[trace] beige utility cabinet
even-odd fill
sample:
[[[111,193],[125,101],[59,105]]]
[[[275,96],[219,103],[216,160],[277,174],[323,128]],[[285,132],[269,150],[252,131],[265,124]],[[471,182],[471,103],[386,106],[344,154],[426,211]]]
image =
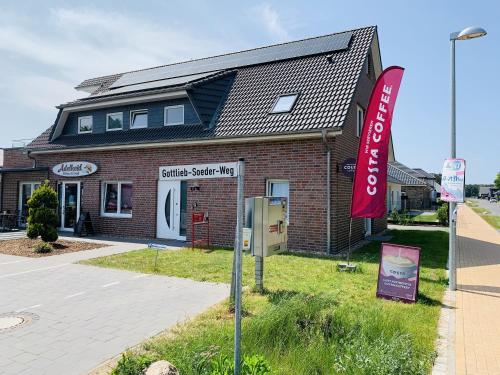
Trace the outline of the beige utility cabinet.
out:
[[[251,232],[250,248],[252,255],[260,257],[267,257],[287,250],[287,199],[284,197],[253,197],[246,199],[245,204],[246,223],[245,227],[249,228]]]

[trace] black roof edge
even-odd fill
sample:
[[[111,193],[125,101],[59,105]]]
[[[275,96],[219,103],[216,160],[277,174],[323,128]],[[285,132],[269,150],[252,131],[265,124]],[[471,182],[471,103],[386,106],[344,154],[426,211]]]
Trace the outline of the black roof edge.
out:
[[[49,167],[34,167],[36,168],[30,167],[26,167],[24,168],[0,168],[0,174],[6,173],[23,172],[31,172],[44,171],[48,171],[49,169]]]

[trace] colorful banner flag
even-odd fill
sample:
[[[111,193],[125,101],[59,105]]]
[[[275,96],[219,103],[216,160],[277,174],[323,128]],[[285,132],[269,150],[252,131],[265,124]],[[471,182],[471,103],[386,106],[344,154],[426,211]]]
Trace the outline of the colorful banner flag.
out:
[[[443,166],[441,184],[441,200],[451,202],[464,202],[465,174],[465,159],[446,159]]]
[[[387,179],[387,166],[392,116],[404,69],[395,65],[384,70],[377,80],[371,95],[360,138],[352,196],[351,209],[351,217],[357,217],[374,218],[383,217],[386,212],[385,202]]]

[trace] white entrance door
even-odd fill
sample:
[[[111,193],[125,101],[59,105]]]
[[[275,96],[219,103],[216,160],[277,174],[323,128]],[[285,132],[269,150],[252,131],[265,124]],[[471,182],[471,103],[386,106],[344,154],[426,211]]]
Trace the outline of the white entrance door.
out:
[[[158,184],[157,220],[157,238],[174,239],[185,240],[185,236],[181,236],[181,183],[180,179],[175,181],[159,181]]]
[[[19,186],[20,189],[19,194],[19,200],[18,211],[19,209],[18,225],[21,227],[25,227],[27,223],[28,211],[28,206],[27,202],[31,197],[33,193],[41,184],[40,182],[22,182]]]
[[[62,182],[59,188],[58,194],[59,196],[59,204],[60,230],[65,231],[73,231],[80,214],[80,182]]]

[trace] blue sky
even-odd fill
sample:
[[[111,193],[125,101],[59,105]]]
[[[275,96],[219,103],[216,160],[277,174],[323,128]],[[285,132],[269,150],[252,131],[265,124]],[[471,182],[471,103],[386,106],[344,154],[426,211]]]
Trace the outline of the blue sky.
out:
[[[370,25],[378,25],[383,66],[400,65],[406,68],[393,120],[393,136],[397,159],[411,167],[418,167],[437,173],[449,151],[449,33],[470,25],[480,25],[488,31],[487,37],[457,43],[457,154],[468,161],[467,183],[491,183],[500,168],[500,136],[497,92],[500,86],[500,3],[493,1],[302,1],[105,1],[20,1],[3,3],[0,18],[0,111],[2,115],[0,147],[9,147],[13,139],[32,138],[52,124],[57,114],[54,106],[82,95],[72,88],[86,78],[157,65],[340,31]]]

